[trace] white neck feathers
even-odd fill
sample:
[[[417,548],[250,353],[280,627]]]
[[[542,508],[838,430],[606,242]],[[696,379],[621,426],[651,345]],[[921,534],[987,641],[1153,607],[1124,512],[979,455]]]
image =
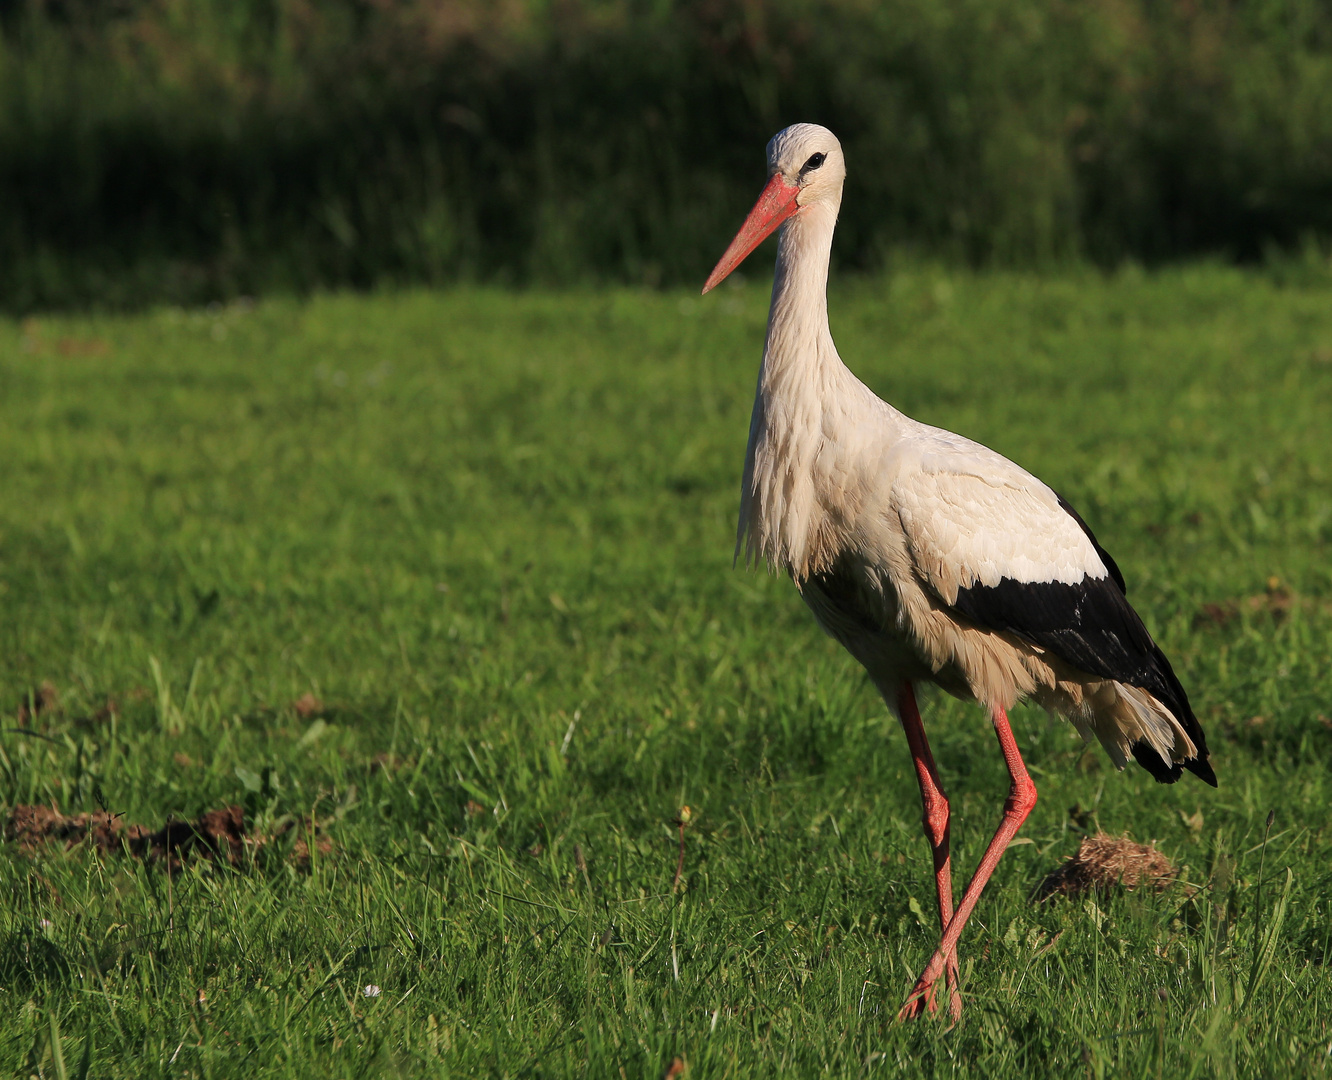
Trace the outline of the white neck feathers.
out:
[[[762,558],[789,571],[799,580],[830,567],[841,548],[846,527],[859,502],[856,479],[845,470],[848,462],[831,433],[859,428],[853,415],[883,405],[851,374],[839,357],[829,330],[826,293],[830,252],[837,211],[835,203],[819,202],[804,208],[782,226],[764,353],[751,421],[744,474],[736,554],[744,551],[746,563]]]

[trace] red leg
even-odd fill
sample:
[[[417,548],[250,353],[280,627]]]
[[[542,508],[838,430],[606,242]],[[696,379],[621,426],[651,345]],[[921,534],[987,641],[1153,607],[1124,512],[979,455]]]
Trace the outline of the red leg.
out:
[[[923,1001],[927,1001],[934,984],[944,972],[950,960],[955,964],[956,948],[962,931],[1002,854],[1035,805],[1037,798],[1036,789],[1025,768],[1005,712],[1000,708],[994,715],[993,722],[1011,779],[1011,785],[1001,822],[985,852],[939,945],[916,984],[899,1014],[899,1020],[920,1016]]]
[[[933,857],[941,934],[946,932],[953,917],[953,904],[949,847],[949,804],[943,791],[918,709],[912,684],[905,679],[898,688],[897,700],[898,712],[913,759],[922,798],[924,832],[930,844]],[[957,986],[957,958],[955,949],[949,954],[945,972],[947,985],[950,992],[950,1012],[954,1019],[960,1017],[961,1001]],[[935,1011],[934,989],[932,984],[927,993],[917,1001],[927,1011]]]

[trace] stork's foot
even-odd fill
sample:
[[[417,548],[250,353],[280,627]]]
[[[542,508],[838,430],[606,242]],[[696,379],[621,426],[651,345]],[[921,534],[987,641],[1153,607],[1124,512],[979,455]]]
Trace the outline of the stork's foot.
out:
[[[929,977],[929,968],[918,980],[898,1014],[898,1021],[918,1019],[928,1013],[938,1012],[937,998],[938,976]],[[949,994],[949,1016],[954,1023],[960,1019],[962,1011],[962,1003],[958,987],[958,968],[955,954],[949,957],[945,978],[946,984]]]
[[[898,1013],[898,1021],[904,1021],[918,1019],[929,1013],[937,1012],[937,1007],[935,991],[933,984],[926,985],[918,982],[907,1000]]]
[[[951,1019],[955,1024],[960,1019],[962,1011],[962,1001],[958,987],[958,969],[957,954],[950,954],[946,977],[946,982],[949,993],[949,1012]]]

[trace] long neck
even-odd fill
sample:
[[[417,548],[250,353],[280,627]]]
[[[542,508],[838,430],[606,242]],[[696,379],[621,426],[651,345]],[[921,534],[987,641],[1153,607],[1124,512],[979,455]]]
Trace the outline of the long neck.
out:
[[[821,203],[809,207],[786,222],[781,229],[768,324],[761,381],[777,379],[830,361],[840,366],[829,328],[827,310],[827,287],[831,247],[836,221],[837,206]]]
[[[747,561],[761,556],[792,571],[799,578],[823,568],[828,560],[829,540],[813,465],[824,439],[824,409],[831,403],[847,404],[860,398],[861,385],[842,364],[829,332],[826,292],[829,260],[837,206],[820,202],[791,217],[781,231],[764,355],[759,377],[748,442],[736,552],[745,551]]]

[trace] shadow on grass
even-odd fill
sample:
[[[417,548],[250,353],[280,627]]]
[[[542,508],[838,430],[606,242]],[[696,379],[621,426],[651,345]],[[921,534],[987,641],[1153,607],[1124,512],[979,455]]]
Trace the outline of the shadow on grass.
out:
[[[59,947],[44,937],[27,930],[10,934],[0,947],[0,984],[12,991],[29,992],[38,988],[64,987],[70,984],[74,975],[74,967]]]

